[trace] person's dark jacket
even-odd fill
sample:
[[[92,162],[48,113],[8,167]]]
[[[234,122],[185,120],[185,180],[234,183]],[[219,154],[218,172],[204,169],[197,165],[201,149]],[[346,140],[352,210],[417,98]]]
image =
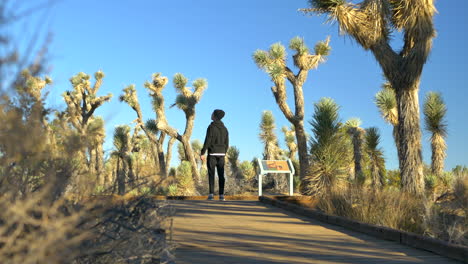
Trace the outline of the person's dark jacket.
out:
[[[204,155],[208,149],[208,154],[215,153],[226,153],[228,149],[229,145],[229,137],[227,128],[224,125],[222,121],[215,120],[211,123],[207,129],[207,131],[203,147],[201,151],[201,155]]]

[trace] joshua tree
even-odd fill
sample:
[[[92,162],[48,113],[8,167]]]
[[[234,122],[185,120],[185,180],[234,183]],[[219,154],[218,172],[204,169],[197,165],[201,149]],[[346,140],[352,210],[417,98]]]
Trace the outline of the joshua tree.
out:
[[[186,158],[185,151],[182,143],[179,142],[177,145],[177,149],[178,157],[180,162],[187,161],[189,161]]]
[[[339,121],[339,106],[330,98],[323,98],[314,105],[315,110],[311,122],[313,137],[311,141],[311,163],[306,176],[303,182],[304,193],[317,194],[323,193],[328,190],[337,183],[337,181],[346,176],[351,158],[350,155],[350,143],[346,141],[345,135],[341,130],[341,124]]]
[[[353,118],[346,121],[345,126],[346,132],[351,136],[352,140],[353,148],[354,170],[354,175],[355,177],[362,174],[362,170],[363,148],[363,143],[365,134],[365,130],[360,127],[362,121],[358,118]]]
[[[417,194],[423,194],[424,188],[424,182],[421,149],[421,138],[418,95],[421,73],[432,46],[432,40],[435,35],[433,24],[433,17],[435,10],[432,0],[366,0],[359,4],[350,3],[343,0],[308,0],[311,7],[302,11],[329,15],[330,20],[338,20],[340,31],[350,35],[366,50],[370,50],[380,65],[386,78],[391,84],[395,91],[398,113],[398,124],[399,138],[398,142],[399,160],[403,190],[409,192]],[[404,45],[400,52],[394,51],[390,45],[391,35],[393,30],[403,31],[404,37]]]
[[[238,148],[234,146],[230,146],[228,150],[226,154],[227,154],[227,159],[228,159],[231,171],[231,175],[235,177],[237,177],[239,173],[238,161],[240,152]]]
[[[382,85],[383,89],[375,95],[375,102],[381,114],[385,121],[393,126],[393,135],[398,155],[400,154],[399,147],[399,143],[398,120],[398,113],[395,92],[389,82],[387,82]]]
[[[385,161],[382,150],[378,146],[380,142],[380,135],[378,130],[375,126],[370,128],[366,129],[365,137],[366,145],[366,151],[369,157],[369,163],[372,182],[374,189],[379,189],[385,185]]]
[[[164,98],[162,94],[162,91],[169,80],[158,73],[153,75],[153,82],[145,82],[145,87],[149,90],[153,100],[153,105],[157,118],[151,121],[158,130],[165,133],[181,142],[185,151],[186,159],[190,162],[192,171],[194,177],[198,182],[200,178],[199,172],[190,141],[193,129],[195,117],[195,108],[207,86],[207,81],[204,79],[198,79],[193,82],[194,91],[187,87],[186,86],[188,81],[186,77],[179,73],[175,74],[173,81],[175,89],[179,94],[176,98],[176,102],[171,106],[176,106],[185,113],[186,121],[185,130],[183,134],[179,134],[177,130],[169,125],[164,112]]]
[[[288,158],[292,160],[295,160],[296,158],[297,146],[295,139],[295,130],[293,125],[292,124],[290,130],[289,128],[285,126],[282,127],[282,131],[284,134],[284,138],[286,145],[288,148]]]
[[[143,120],[143,117],[138,99],[137,93],[134,85],[130,85],[123,90],[124,93],[119,97],[120,101],[126,102],[137,114],[137,118],[135,121],[139,127],[143,130],[145,134],[151,142],[151,150],[155,164],[158,169],[158,173],[165,177],[167,174],[167,169],[168,167],[166,159],[165,161],[163,146],[166,134],[157,130],[154,123],[150,123],[146,125]],[[164,111],[164,109],[161,110]]]
[[[102,169],[103,164],[96,164],[102,162],[103,158],[102,145],[104,141],[104,127],[102,119],[93,117],[95,110],[103,104],[112,98],[112,93],[105,96],[97,96],[97,93],[101,86],[104,75],[103,71],[99,71],[94,74],[95,82],[92,87],[89,75],[81,72],[71,78],[70,81],[73,87],[73,91],[66,91],[63,95],[65,101],[68,106],[62,116],[67,119],[70,124],[75,128],[81,138],[86,142],[87,146],[82,152],[82,157],[87,161],[88,167],[90,172],[97,175]]]
[[[128,170],[128,163],[130,148],[130,127],[126,125],[121,126],[117,126],[114,131],[114,147],[117,149],[111,154],[117,158],[116,173],[116,180],[118,192],[119,196],[125,194],[125,189],[126,173]]]
[[[432,158],[431,167],[432,173],[439,176],[442,174],[444,166],[444,160],[446,156],[446,147],[445,139],[447,135],[447,125],[444,119],[447,110],[440,93],[433,92],[429,92],[426,96],[423,108],[425,119],[425,127],[427,131],[431,133],[431,140]]]
[[[300,169],[300,178],[303,179],[308,164],[307,145],[307,139],[304,127],[304,107],[303,86],[307,78],[309,70],[317,68],[320,63],[324,62],[326,57],[330,53],[329,38],[325,41],[317,43],[315,47],[315,55],[309,54],[309,49],[302,38],[296,37],[290,41],[289,48],[295,51],[295,55],[293,55],[294,65],[300,70],[295,75],[290,68],[286,66],[286,54],[285,47],[279,43],[272,44],[269,51],[258,50],[253,54],[253,58],[258,67],[266,71],[270,76],[274,84],[271,88],[272,92],[279,107],[290,123],[294,125],[298,148]],[[286,78],[293,86],[295,102],[295,110],[293,114],[287,102],[286,89]]]
[[[191,142],[193,152],[196,153],[200,153],[203,146],[203,144],[200,140],[196,139]],[[202,163],[201,159],[199,155],[195,155],[195,159],[197,163],[198,164],[202,165]]]
[[[266,160],[279,160],[281,156],[281,149],[279,148],[278,141],[275,131],[276,127],[275,124],[275,120],[273,115],[271,111],[263,111],[262,118],[260,126],[260,132],[259,136],[261,140],[264,144],[263,159]]]

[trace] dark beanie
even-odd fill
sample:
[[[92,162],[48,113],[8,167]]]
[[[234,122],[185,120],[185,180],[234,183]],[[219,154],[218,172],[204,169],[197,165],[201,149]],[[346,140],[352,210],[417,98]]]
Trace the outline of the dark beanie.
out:
[[[225,112],[223,110],[217,109],[216,110],[215,109],[213,113],[214,117],[218,120],[220,120],[225,116]]]

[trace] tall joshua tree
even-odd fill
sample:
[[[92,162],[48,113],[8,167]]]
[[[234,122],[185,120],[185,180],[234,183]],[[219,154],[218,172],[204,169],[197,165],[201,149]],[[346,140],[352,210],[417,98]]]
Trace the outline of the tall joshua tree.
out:
[[[157,172],[163,176],[167,176],[167,171],[168,165],[167,165],[164,153],[163,146],[166,134],[163,132],[158,131],[154,124],[150,122],[146,126],[143,120],[143,116],[140,105],[138,99],[137,93],[134,85],[131,85],[123,89],[123,94],[119,97],[120,101],[127,103],[137,114],[137,118],[135,121],[140,128],[142,129],[149,140],[151,145],[151,150],[155,164],[159,171]]]
[[[354,170],[354,175],[355,177],[363,173],[362,171],[363,147],[365,132],[366,131],[362,128],[360,126],[362,122],[359,118],[353,118],[346,121],[345,126],[346,132],[351,136],[352,140],[353,148]]]
[[[294,125],[297,139],[301,180],[305,175],[305,171],[308,166],[307,143],[307,139],[304,127],[304,105],[303,86],[311,69],[317,68],[320,63],[324,62],[326,57],[330,53],[329,38],[322,42],[317,43],[315,47],[315,55],[311,54],[303,39],[299,37],[295,37],[290,41],[289,48],[296,52],[293,56],[294,64],[299,70],[296,75],[286,64],[286,54],[285,47],[279,43],[272,44],[269,51],[258,50],[253,54],[253,58],[258,67],[266,71],[270,76],[274,84],[271,88],[272,92],[279,107],[290,123]],[[290,82],[294,91],[295,112],[293,113],[287,102],[286,89],[286,79]]]
[[[399,164],[403,190],[414,194],[423,194],[424,188],[423,168],[421,150],[421,140],[419,104],[418,94],[421,74],[432,46],[432,40],[435,35],[433,24],[433,17],[435,10],[433,0],[365,0],[358,4],[351,3],[344,0],[309,0],[310,8],[302,11],[329,15],[330,19],[338,21],[341,32],[346,33],[352,37],[366,50],[370,50],[380,65],[386,78],[395,90],[398,113],[399,149]],[[391,33],[395,30],[402,31],[404,35],[404,45],[400,52],[394,51],[390,45]]]
[[[276,160],[280,159],[281,154],[281,150],[278,144],[278,140],[274,130],[276,128],[275,124],[275,120],[273,115],[271,111],[263,111],[262,118],[260,126],[260,132],[259,136],[261,140],[264,144],[263,159],[266,160]]]
[[[289,128],[285,126],[282,127],[282,131],[284,134],[284,138],[286,145],[288,149],[288,158],[292,160],[295,160],[296,158],[297,146],[295,139],[295,131],[294,126],[291,126],[290,130]]]
[[[366,145],[366,151],[369,157],[369,163],[372,182],[374,189],[379,189],[385,185],[385,158],[384,160],[382,149],[378,147],[380,140],[380,135],[378,130],[375,126],[370,128],[366,129],[365,139]]]
[[[103,71],[99,71],[94,74],[95,82],[92,86],[89,75],[81,72],[71,78],[70,81],[74,89],[63,94],[67,107],[63,115],[76,130],[82,139],[86,142],[87,146],[83,151],[82,156],[87,159],[89,170],[97,175],[102,168],[103,164],[96,164],[96,161],[102,162],[103,158],[102,145],[104,142],[104,127],[102,119],[94,117],[95,110],[103,104],[112,98],[112,93],[105,96],[97,96],[97,93],[101,86],[104,75]]]
[[[431,168],[433,174],[440,176],[443,170],[444,166],[444,160],[446,156],[446,147],[445,139],[447,135],[447,125],[444,119],[447,109],[440,94],[435,92],[429,92],[426,96],[423,108],[423,112],[425,117],[425,127],[427,131],[431,133],[431,147],[432,151]]]
[[[393,126],[393,135],[397,150],[398,155],[400,154],[399,147],[399,142],[398,119],[398,113],[395,92],[389,82],[387,82],[382,85],[383,89],[375,95],[375,102],[381,114],[385,121]]]
[[[153,82],[145,82],[145,87],[149,90],[153,100],[153,107],[156,113],[157,119],[149,122],[149,123],[153,123],[158,130],[167,134],[182,143],[185,151],[186,159],[190,162],[194,178],[198,181],[200,180],[200,175],[190,141],[193,129],[195,117],[195,106],[200,100],[207,85],[207,81],[204,79],[198,79],[193,82],[193,92],[190,88],[186,87],[188,81],[186,77],[179,73],[175,74],[173,81],[174,87],[179,94],[176,98],[176,102],[171,106],[176,106],[185,113],[186,121],[184,133],[180,134],[176,129],[169,125],[164,112],[164,99],[162,92],[168,81],[167,77],[163,77],[158,73],[153,75]]]

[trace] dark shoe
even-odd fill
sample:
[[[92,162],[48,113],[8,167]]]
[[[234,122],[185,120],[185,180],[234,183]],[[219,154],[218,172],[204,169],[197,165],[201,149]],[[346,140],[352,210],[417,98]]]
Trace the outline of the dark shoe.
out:
[[[214,195],[213,194],[209,194],[208,198],[206,199],[209,200],[214,200]]]
[[[225,199],[224,195],[219,195],[219,200],[221,201],[225,201]]]

